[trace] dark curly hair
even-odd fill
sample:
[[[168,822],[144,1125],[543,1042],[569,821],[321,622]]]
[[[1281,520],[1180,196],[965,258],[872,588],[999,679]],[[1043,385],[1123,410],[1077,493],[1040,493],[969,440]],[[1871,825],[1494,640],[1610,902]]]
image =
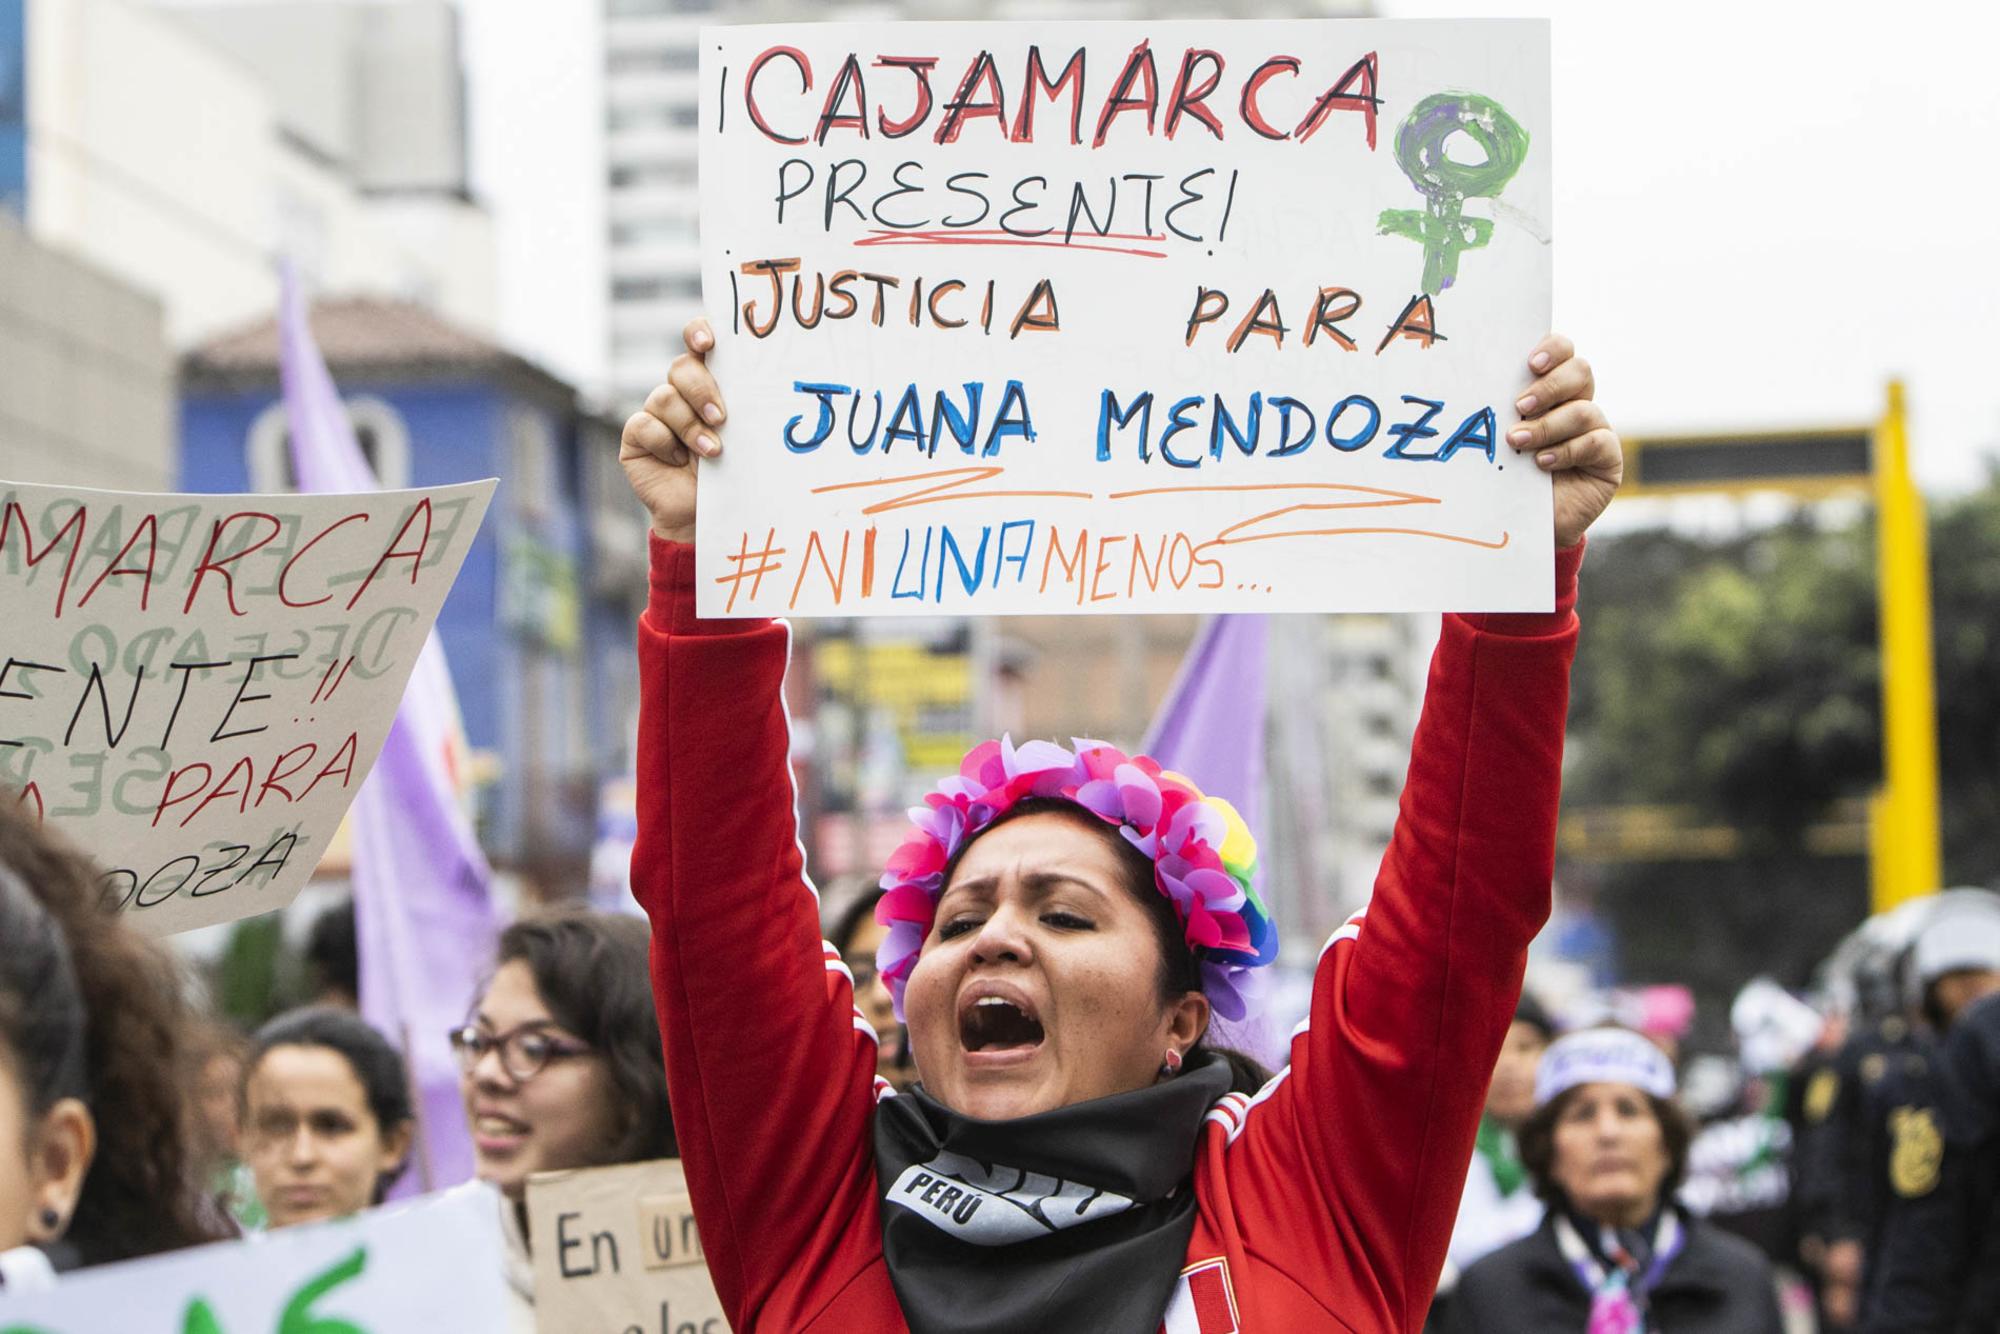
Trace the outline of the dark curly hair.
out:
[[[643,919],[578,910],[567,910],[517,921],[502,931],[495,968],[517,960],[526,964],[540,996],[559,1025],[584,1040],[606,1060],[620,1104],[625,1131],[609,1161],[632,1162],[679,1155],[668,1100],[663,1051],[650,983],[648,925]]]
[[[0,1042],[10,1055],[31,1116],[39,1116],[61,1098],[77,1097],[91,1109],[99,1142],[64,1242],[86,1266],[138,1257],[218,1239],[222,1235],[202,1207],[201,1183],[194,1180],[179,1074],[188,1019],[175,967],[166,953],[131,929],[100,901],[95,868],[61,836],[36,824],[15,802],[0,801],[0,1007]]]
[[[1100,838],[1113,853],[1123,873],[1121,884],[1145,912],[1159,946],[1158,994],[1161,1005],[1170,1005],[1188,992],[1202,990],[1200,963],[1188,942],[1174,902],[1158,889],[1152,861],[1117,833],[1117,828],[1073,802],[1059,798],[1025,797],[961,843],[944,867],[942,883],[948,886],[964,854],[978,838],[1015,819],[1038,814],[1057,815]],[[1189,1065],[1208,1052],[1225,1061],[1230,1071],[1232,1092],[1255,1093],[1269,1081],[1273,1074],[1249,1055],[1208,1041],[1204,1034],[1184,1056]]]

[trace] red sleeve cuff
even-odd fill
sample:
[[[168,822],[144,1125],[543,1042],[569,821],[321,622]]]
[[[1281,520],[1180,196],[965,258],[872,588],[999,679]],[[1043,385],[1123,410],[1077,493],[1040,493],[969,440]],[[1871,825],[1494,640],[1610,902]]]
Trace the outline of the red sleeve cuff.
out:
[[[656,631],[677,635],[700,635],[711,636],[745,634],[772,624],[768,618],[700,618],[695,611],[696,569],[694,544],[668,540],[649,532],[649,601],[644,618]]]
[[[1461,617],[1474,628],[1483,632],[1521,637],[1537,637],[1562,633],[1573,623],[1579,573],[1587,545],[1587,537],[1571,548],[1558,548],[1554,554],[1554,610],[1544,613],[1490,613],[1468,614]]]

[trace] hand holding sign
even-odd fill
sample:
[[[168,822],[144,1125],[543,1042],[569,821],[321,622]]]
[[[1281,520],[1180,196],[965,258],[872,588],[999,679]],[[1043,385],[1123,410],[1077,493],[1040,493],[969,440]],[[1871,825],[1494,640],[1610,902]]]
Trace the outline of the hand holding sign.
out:
[[[726,416],[719,393],[703,359],[715,341],[705,318],[687,324],[683,337],[689,351],[674,360],[667,381],[653,388],[641,410],[628,419],[622,432],[620,460],[635,494],[650,514],[654,531],[669,540],[693,542],[698,456],[713,458],[720,454],[718,428]]]
[[[1574,343],[1558,334],[1545,336],[1528,359],[1529,368],[1540,377],[1516,403],[1523,423],[1509,432],[1508,443],[1518,452],[1533,452],[1539,468],[1554,475],[1554,543],[1563,549],[1575,545],[1609,504],[1623,478],[1622,442],[1594,400],[1594,377],[1587,362],[1575,355]]]

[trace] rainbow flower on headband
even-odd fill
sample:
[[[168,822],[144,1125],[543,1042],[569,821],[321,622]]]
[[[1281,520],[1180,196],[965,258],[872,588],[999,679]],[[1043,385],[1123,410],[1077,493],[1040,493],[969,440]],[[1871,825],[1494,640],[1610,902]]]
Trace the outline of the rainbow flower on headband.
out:
[[[905,988],[933,924],[947,865],[965,842],[1026,797],[1058,798],[1074,803],[1118,828],[1124,838],[1153,862],[1155,885],[1173,904],[1201,969],[1204,992],[1217,1015],[1236,1021],[1246,1010],[1240,986],[1245,970],[1272,963],[1278,950],[1277,931],[1251,885],[1258,850],[1251,833],[1229,801],[1205,795],[1187,777],[1166,771],[1149,756],[1129,756],[1104,743],[1077,739],[1074,752],[1053,742],[1031,741],[1017,748],[1005,737],[983,743],[964,756],[958,775],[944,779],[910,814],[917,831],[889,857],[875,916],[888,930],[877,956],[878,971],[891,991],[900,1020]]]

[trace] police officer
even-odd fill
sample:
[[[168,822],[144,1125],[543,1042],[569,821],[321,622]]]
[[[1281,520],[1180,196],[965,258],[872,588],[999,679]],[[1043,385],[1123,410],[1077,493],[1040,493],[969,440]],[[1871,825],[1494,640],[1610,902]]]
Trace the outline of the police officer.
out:
[[[1893,1195],[1878,1253],[1870,1261],[1866,1330],[1950,1334],[2000,1330],[2000,899],[1980,891],[1956,891],[1918,936],[1913,959],[1927,1017],[1947,1035],[1930,1072],[1928,1103],[1888,1106],[1887,1178]]]
[[[1858,934],[1863,950],[1854,967],[1855,1023],[1849,1036],[1823,1065],[1816,1066],[1804,1079],[1800,1113],[1805,1128],[1795,1157],[1800,1170],[1801,1250],[1818,1270],[1821,1323],[1828,1330],[1856,1329],[1861,1315],[1865,1256],[1876,1241],[1887,1206],[1883,1147],[1872,1125],[1886,1119],[1883,1098],[1927,1077],[1930,1039],[1905,1009],[1904,973],[1909,968],[1910,940],[1929,905],[1916,912],[1900,911],[1871,919]]]

